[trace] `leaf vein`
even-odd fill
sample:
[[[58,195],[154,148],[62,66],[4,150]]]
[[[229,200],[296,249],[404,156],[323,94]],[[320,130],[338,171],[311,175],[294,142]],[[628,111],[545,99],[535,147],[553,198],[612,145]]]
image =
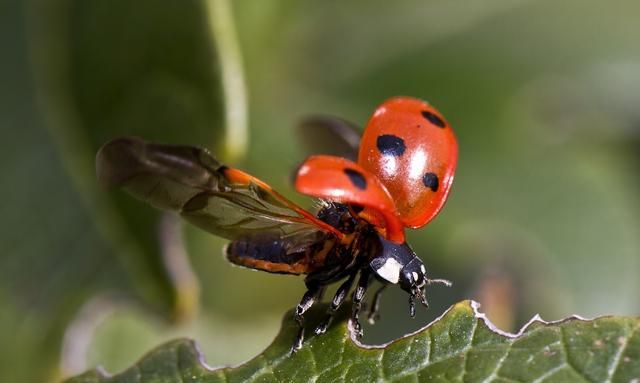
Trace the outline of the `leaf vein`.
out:
[[[309,349],[309,353],[311,354],[312,367],[313,371],[313,378],[312,382],[314,382],[315,383],[319,377],[320,373],[317,367],[317,361],[315,357],[315,353]]]
[[[590,380],[587,376],[580,372],[576,366],[574,366],[569,357],[569,350],[567,346],[567,338],[565,328],[561,326],[559,328],[561,338],[560,343],[563,352],[566,365],[579,375],[589,382],[596,383],[595,381]]]
[[[345,337],[343,339],[343,346],[342,351],[340,354],[340,360],[337,366],[339,366],[343,363],[344,359],[344,355],[346,350],[347,339],[349,338]],[[346,370],[348,369],[344,369],[344,371],[342,375],[341,376],[341,380],[344,382],[348,371]]]
[[[184,379],[182,373],[182,367],[181,369],[179,354],[178,347],[173,347],[174,360],[173,362],[175,370],[175,373],[179,381],[179,383],[184,383]]]
[[[549,370],[536,379],[531,382],[534,383],[540,383],[542,382],[556,373],[562,369],[566,367],[566,363],[563,363]]]
[[[510,343],[504,354],[498,361],[492,373],[488,377],[483,380],[483,382],[488,383],[499,377],[499,372],[504,362],[508,357],[512,349],[512,343]]]
[[[611,383],[613,377],[619,366],[620,362],[629,342],[629,339],[633,337],[635,333],[639,326],[635,326],[628,335],[628,337],[624,337],[622,343],[620,347],[614,356],[610,365],[607,370],[607,379],[604,383]]]
[[[258,370],[250,377],[246,380],[250,382],[255,382],[257,378],[261,377],[269,373],[273,375],[273,366],[276,366],[282,362],[282,360],[288,356],[288,354],[284,354],[284,355],[280,357],[273,361],[273,363],[269,363],[264,360],[264,355],[260,358],[263,364],[263,366]]]
[[[473,329],[469,340],[469,344],[464,351],[464,362],[462,374],[460,378],[463,382],[467,372],[468,359],[468,354],[471,349],[473,346],[475,338],[479,320],[475,317]]]
[[[383,362],[386,349],[382,349],[380,353],[378,364],[379,368],[379,372],[380,376],[379,381],[383,382],[387,382],[386,373],[385,375],[384,369]]]

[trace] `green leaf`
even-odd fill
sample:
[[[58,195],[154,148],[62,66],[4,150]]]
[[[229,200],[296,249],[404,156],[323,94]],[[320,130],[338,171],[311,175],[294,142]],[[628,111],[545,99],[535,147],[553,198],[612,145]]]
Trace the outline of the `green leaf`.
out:
[[[392,382],[515,382],[636,382],[640,375],[640,319],[628,317],[606,317],[590,320],[573,317],[557,322],[545,322],[535,316],[518,334],[510,334],[499,331],[478,310],[478,304],[471,301],[463,301],[453,306],[440,318],[418,332],[379,347],[364,346],[351,338],[347,318],[349,314],[347,304],[339,313],[340,320],[324,335],[311,337],[295,355],[289,356],[289,349],[297,329],[290,313],[284,319],[282,330],[271,345],[259,356],[240,366],[213,369],[207,366],[193,341],[183,339],[170,342],[152,351],[131,368],[115,376],[109,376],[97,369],[71,379],[66,383],[131,382],[323,382]],[[323,319],[325,307],[317,307],[309,313],[309,329]]]

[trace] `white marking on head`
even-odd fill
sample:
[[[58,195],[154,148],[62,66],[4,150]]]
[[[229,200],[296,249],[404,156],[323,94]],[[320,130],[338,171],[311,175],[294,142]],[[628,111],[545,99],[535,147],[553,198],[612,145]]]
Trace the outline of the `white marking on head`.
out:
[[[421,272],[424,274],[426,274],[426,269],[424,265],[424,264],[420,266]]]
[[[382,266],[375,271],[381,277],[391,283],[396,284],[398,283],[399,279],[400,272],[402,268],[402,266],[398,261],[393,258],[388,258]]]
[[[412,272],[412,274],[414,281],[417,281],[419,277],[418,273],[416,272]]]

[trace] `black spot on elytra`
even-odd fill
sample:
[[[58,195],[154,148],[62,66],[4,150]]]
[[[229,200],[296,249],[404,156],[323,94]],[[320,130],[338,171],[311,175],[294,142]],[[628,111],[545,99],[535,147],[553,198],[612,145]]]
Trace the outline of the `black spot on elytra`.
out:
[[[440,128],[445,128],[446,126],[445,122],[438,116],[435,114],[429,111],[422,111],[421,113],[423,117],[433,124]]]
[[[376,142],[378,150],[384,155],[390,155],[395,157],[400,156],[405,152],[406,148],[405,144],[403,139],[394,135],[382,135],[377,138],[377,142]]]
[[[344,172],[348,177],[354,186],[362,190],[365,190],[367,186],[367,183],[365,178],[362,173],[356,170],[348,168],[344,168]]]
[[[428,172],[430,173],[426,173],[423,177],[423,184],[428,188],[435,192],[438,190],[439,185],[439,181],[438,176],[434,173]]]

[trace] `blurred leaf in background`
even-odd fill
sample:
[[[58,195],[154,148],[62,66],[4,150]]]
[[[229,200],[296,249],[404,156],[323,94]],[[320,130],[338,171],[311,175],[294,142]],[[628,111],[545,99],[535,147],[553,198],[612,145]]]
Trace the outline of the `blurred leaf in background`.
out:
[[[135,208],[136,204],[128,198],[99,190],[95,179],[94,160],[97,148],[108,139],[121,135],[137,135],[164,142],[182,142],[214,147],[222,140],[225,118],[217,54],[212,39],[205,3],[197,1],[158,5],[152,2],[31,1],[26,4],[15,3],[7,5],[14,15],[6,23],[14,52],[8,56],[3,74],[21,99],[8,99],[3,126],[5,181],[4,232],[9,241],[1,268],[9,285],[0,292],[8,297],[2,309],[10,324],[1,327],[9,329],[4,344],[21,344],[22,353],[6,348],[1,358],[7,366],[3,381],[42,381],[56,370],[63,332],[83,302],[99,299],[102,303],[87,306],[109,311],[109,305],[126,300],[170,319],[184,319],[195,314],[198,297],[198,286],[178,241],[180,229],[165,219],[162,226],[156,211]],[[17,361],[29,366],[38,353],[38,368],[20,368]],[[85,368],[71,359],[69,368]],[[83,333],[71,331],[80,338]],[[87,318],[99,318],[99,313]]]
[[[223,127],[223,111],[217,59],[208,31],[203,4],[198,1],[154,7],[152,2],[73,1],[33,2],[30,17],[33,67],[45,116],[52,135],[73,182],[84,195],[87,206],[94,214],[98,225],[114,245],[114,251],[131,274],[140,296],[155,308],[167,312],[176,308],[188,311],[190,307],[180,307],[181,294],[195,294],[181,289],[195,289],[173,283],[163,263],[158,235],[158,213],[151,211],[137,211],[129,198],[97,190],[94,159],[97,149],[108,140],[121,135],[137,135],[163,142],[187,142],[211,145],[220,139]],[[176,311],[176,316],[187,315]]]
[[[640,175],[640,115],[639,3],[629,0],[604,3],[593,0],[485,0],[471,3],[463,0],[338,2],[234,0],[231,30],[238,34],[249,92],[251,133],[247,158],[240,166],[295,199],[288,184],[290,169],[302,159],[291,129],[306,114],[329,113],[363,124],[374,107],[390,96],[407,95],[428,99],[446,116],[458,135],[461,156],[452,195],[441,216],[426,228],[409,234],[410,241],[433,275],[454,280],[454,289],[432,289],[432,307],[412,321],[406,313],[406,300],[401,291],[389,291],[382,301],[382,321],[366,330],[365,342],[384,342],[421,326],[459,299],[481,297],[490,318],[513,330],[538,311],[548,320],[571,315],[638,314],[640,279]],[[132,364],[143,352],[166,339],[189,334],[199,341],[210,364],[236,363],[258,353],[276,333],[281,313],[295,304],[304,290],[302,280],[232,268],[219,256],[223,241],[188,227],[184,240],[200,285],[202,307],[193,320],[172,327],[153,313],[178,314],[176,307],[193,307],[168,274],[157,237],[158,217],[151,209],[121,194],[98,191],[91,163],[97,147],[112,136],[137,134],[154,141],[203,145],[218,150],[229,100],[222,97],[216,28],[207,17],[212,2],[6,1],[0,4],[2,46],[0,108],[0,161],[2,200],[0,314],[1,370],[5,381],[42,381],[57,366],[64,327],[96,329],[83,340],[91,366],[100,363],[113,372]],[[106,297],[134,297],[136,303],[103,306],[96,292],[111,292]],[[170,222],[165,230],[180,232]]]

